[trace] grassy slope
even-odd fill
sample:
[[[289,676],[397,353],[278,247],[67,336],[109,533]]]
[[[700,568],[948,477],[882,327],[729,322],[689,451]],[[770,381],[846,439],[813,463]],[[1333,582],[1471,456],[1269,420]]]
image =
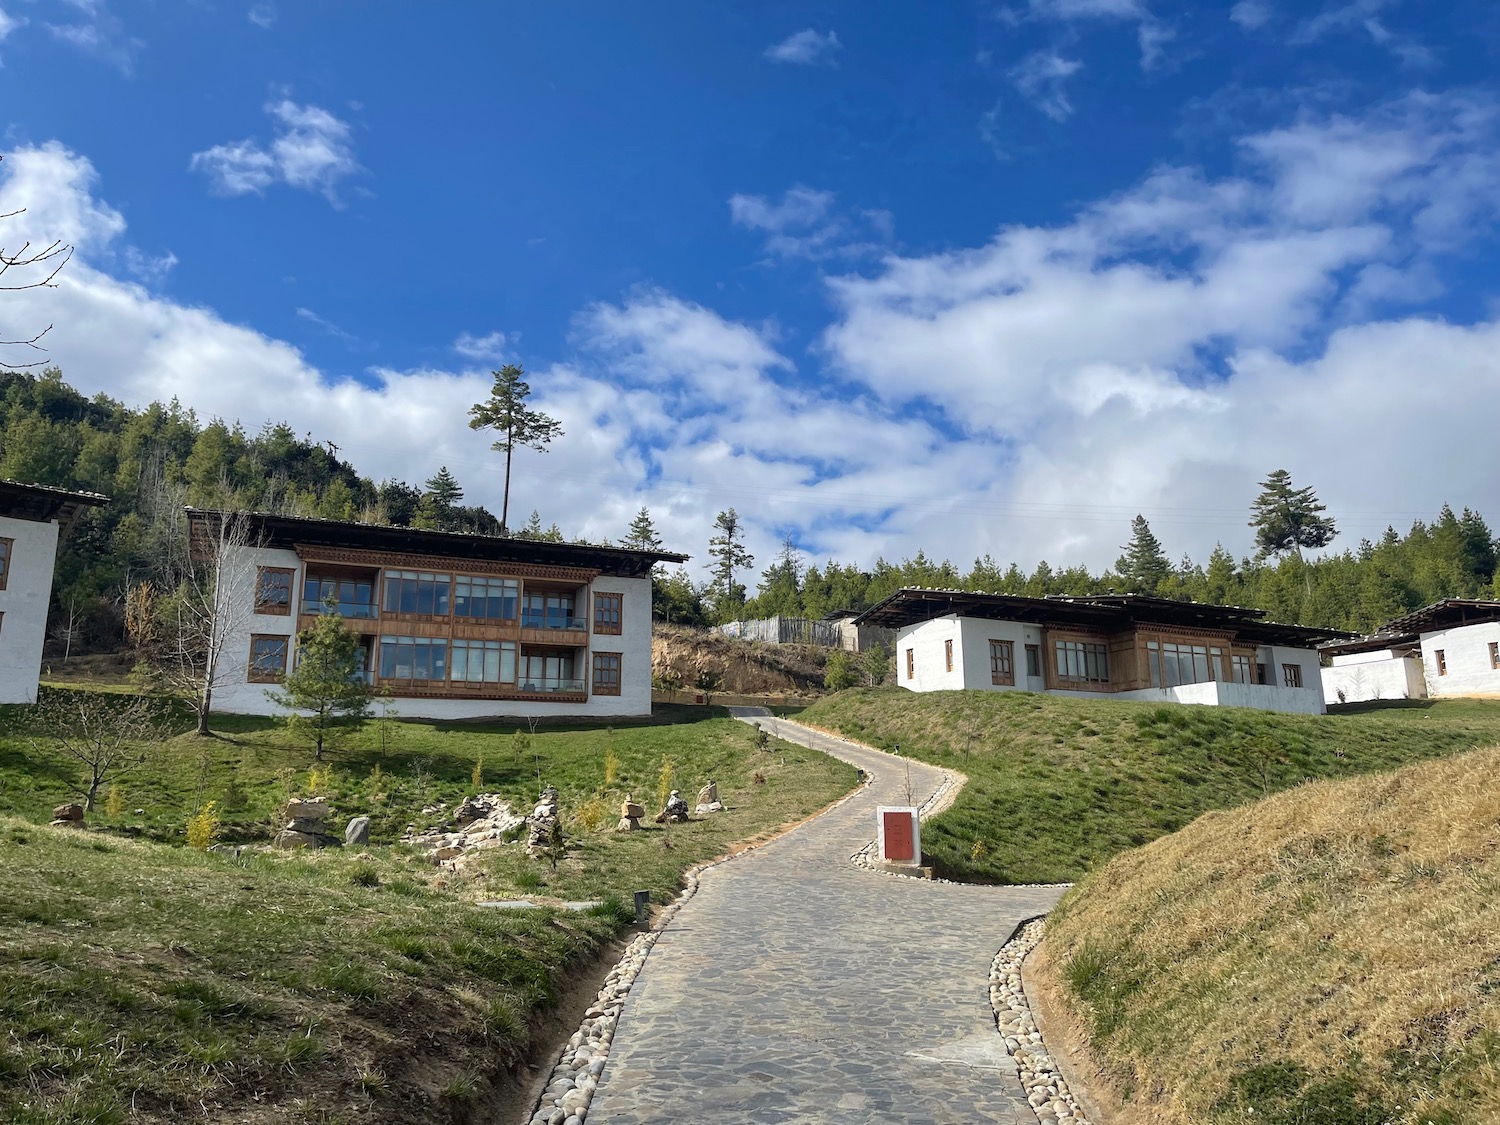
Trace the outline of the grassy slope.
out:
[[[1330,716],[1292,716],[1250,710],[1078,699],[1028,693],[970,692],[914,693],[895,688],[854,689],[820,700],[800,714],[802,720],[887,749],[893,746],[924,760],[955,766],[971,778],[954,806],[923,830],[923,849],[958,878],[1012,882],[1072,881],[1112,855],[1175,831],[1205,811],[1238,805],[1310,778],[1332,778],[1370,772],[1500,742],[1500,702],[1475,700],[1352,708]]]
[[[96,812],[91,833],[77,835],[16,819],[0,820],[0,1122],[117,1120],[137,1085],[136,1120],[174,1120],[203,1098],[211,1119],[416,1122],[463,1120],[487,1098],[576,961],[620,929],[620,913],[500,912],[469,905],[479,898],[623,898],[644,887],[659,904],[678,888],[684,868],[822,807],[854,784],[851,768],[795,746],[757,752],[748,727],[701,708],[664,708],[653,724],[541,727],[528,754],[515,755],[512,725],[399,723],[380,754],[377,730],[366,731],[331,763],[332,776],[317,787],[335,805],[335,829],[350,815],[374,816],[373,846],[359,854],[248,856],[244,863],[175,846],[198,796],[232,804],[224,834],[230,841],[264,839],[287,792],[306,793],[311,752],[265,720],[225,718],[218,738],[176,737],[120,781],[126,809],[118,819]],[[473,792],[472,772],[483,758],[483,790],[505,792],[528,806],[537,791],[537,773],[560,789],[570,849],[556,871],[509,846],[489,853],[464,876],[437,870],[394,841],[406,824],[439,821],[421,808]],[[44,821],[54,804],[77,794],[77,769],[17,730],[18,712],[0,710],[0,810]],[[651,805],[666,758],[689,801],[702,781],[714,777],[730,812],[665,832],[612,833],[619,800],[628,789]],[[591,797],[606,811],[604,825],[591,832],[576,815]],[[606,750],[618,759],[616,783],[603,785]]]
[[[1500,752],[1494,748],[1409,767],[1397,773],[1308,785],[1244,808],[1206,815],[1180,832],[1115,859],[1069,894],[1049,921],[1044,949],[1060,985],[1071,990],[1091,1025],[1094,1053],[1136,1110],[1132,1120],[1171,1123],[1264,1121],[1269,1125],[1460,1125],[1500,1119]]]

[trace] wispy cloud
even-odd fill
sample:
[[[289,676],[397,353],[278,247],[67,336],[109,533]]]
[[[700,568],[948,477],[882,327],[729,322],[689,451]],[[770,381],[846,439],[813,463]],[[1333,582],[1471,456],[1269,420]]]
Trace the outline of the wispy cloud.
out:
[[[1269,23],[1275,13],[1268,0],[1239,0],[1230,11],[1230,19],[1247,30],[1257,29]]]
[[[264,29],[269,29],[275,24],[277,17],[277,11],[271,3],[255,3],[247,13],[248,20],[254,24]]]
[[[870,209],[847,213],[837,210],[835,193],[797,185],[784,192],[779,202],[762,195],[735,194],[730,200],[731,218],[734,224],[766,234],[766,249],[773,257],[818,260],[855,257],[880,250],[890,241],[892,220],[888,212]]]
[[[336,324],[327,320],[308,308],[299,307],[294,311],[297,317],[314,325],[333,337],[351,342],[356,339],[354,335]]]
[[[66,0],[67,4],[78,12],[78,18],[72,22],[46,25],[55,38],[103,60],[114,66],[127,76],[133,74],[135,57],[144,46],[144,41],[129,35],[119,17],[110,11],[105,0]]]
[[[13,31],[24,25],[26,21],[22,18],[9,15],[4,9],[0,9],[0,41],[4,40]]]
[[[772,62],[811,65],[827,60],[831,61],[834,55],[842,46],[834,31],[821,32],[810,28],[795,33],[784,40],[767,48],[763,55]]]
[[[1294,30],[1291,41],[1300,45],[1312,44],[1331,34],[1366,34],[1371,41],[1387,50],[1405,65],[1413,67],[1429,66],[1434,60],[1433,53],[1414,38],[1391,31],[1380,18],[1381,13],[1397,4],[1400,0],[1350,0],[1330,5],[1317,15],[1305,20]]]
[[[467,332],[462,333],[454,342],[452,346],[453,351],[466,358],[489,363],[500,363],[508,359],[508,347],[519,339],[519,334],[508,334],[503,331],[494,331],[482,336],[477,336]]]
[[[1162,61],[1165,45],[1175,36],[1172,28],[1157,18],[1143,0],[1030,0],[1030,15],[1034,18],[1068,21],[1099,19],[1133,22],[1137,24],[1137,38],[1143,69],[1151,69]]]
[[[1065,81],[1082,68],[1082,61],[1065,59],[1054,50],[1048,49],[1031,53],[1009,71],[1009,76],[1019,91],[1043,113],[1057,122],[1065,121],[1074,111],[1066,95]]]
[[[276,183],[320,193],[337,205],[336,187],[341,180],[361,170],[354,156],[349,125],[324,109],[284,99],[265,106],[274,121],[278,133],[268,147],[253,139],[218,145],[193,155],[190,168],[208,175],[214,190],[225,195],[260,194]]]

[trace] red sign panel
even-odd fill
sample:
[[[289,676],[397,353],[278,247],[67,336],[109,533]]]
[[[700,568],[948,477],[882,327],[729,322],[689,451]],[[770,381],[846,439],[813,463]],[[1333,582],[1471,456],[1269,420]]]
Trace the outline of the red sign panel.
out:
[[[910,813],[898,811],[887,811],[883,814],[885,855],[886,860],[909,861],[914,859],[912,819]]]

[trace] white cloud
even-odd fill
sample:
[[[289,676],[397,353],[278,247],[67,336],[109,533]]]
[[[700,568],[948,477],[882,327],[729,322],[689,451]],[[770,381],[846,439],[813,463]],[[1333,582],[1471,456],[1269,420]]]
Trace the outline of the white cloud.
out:
[[[1064,21],[1089,20],[1112,20],[1136,23],[1142,69],[1150,70],[1162,61],[1165,44],[1175,36],[1173,30],[1154,15],[1143,0],[1030,0],[1029,14],[1031,18]],[[1009,18],[1013,20],[1019,17],[1012,11]]]
[[[1066,95],[1065,81],[1082,68],[1082,61],[1065,59],[1053,50],[1048,49],[1034,52],[1028,55],[1009,71],[1009,76],[1019,91],[1043,113],[1057,122],[1065,121],[1074,111]]]
[[[4,9],[0,9],[0,41],[4,40],[7,36],[25,24],[26,20],[8,14]]]
[[[519,334],[508,334],[502,331],[494,331],[482,336],[476,336],[467,332],[461,333],[452,346],[454,351],[465,358],[483,362],[499,364],[508,361],[510,346],[519,339]]]
[[[837,210],[835,193],[798,185],[786,190],[778,203],[760,195],[736,194],[730,198],[731,220],[748,229],[765,233],[767,252],[777,258],[800,258],[822,260],[838,257],[852,258],[878,251],[891,240],[893,219],[887,211],[873,210],[845,213]]]
[[[1331,34],[1363,32],[1371,41],[1387,50],[1406,66],[1423,67],[1434,63],[1433,53],[1410,36],[1399,35],[1389,30],[1379,17],[1382,12],[1396,4],[1398,0],[1343,0],[1325,7],[1322,12],[1300,23],[1294,31],[1291,40],[1295,44],[1306,45],[1315,43]]]
[[[208,175],[215,191],[224,195],[261,194],[276,182],[322,194],[331,202],[338,204],[337,188],[340,181],[361,170],[354,155],[349,125],[322,108],[282,99],[264,107],[276,124],[277,134],[268,147],[252,139],[218,145],[193,155],[189,166]]]
[[[1274,11],[1268,0],[1239,0],[1230,11],[1230,19],[1247,30],[1259,28],[1270,22],[1274,15]]]
[[[835,31],[820,32],[810,28],[795,33],[784,40],[767,48],[764,53],[765,57],[774,62],[811,65],[824,61],[831,61],[833,55],[842,47]]]
[[[128,34],[121,19],[109,9],[106,0],[66,0],[67,5],[79,14],[73,22],[58,24],[47,24],[48,30],[59,40],[109,63],[128,76],[133,73],[135,57],[145,45],[143,41]]]
[[[1339,546],[1434,512],[1443,501],[1500,513],[1500,455],[1489,410],[1457,408],[1500,397],[1500,321],[1462,325],[1410,314],[1403,302],[1425,299],[1443,279],[1443,249],[1495,224],[1497,124],[1482,103],[1420,96],[1357,118],[1311,117],[1244,141],[1243,174],[1214,180],[1191,168],[1166,167],[1054,227],[1005,226],[986,245],[921,256],[888,256],[867,275],[833,279],[834,315],[813,358],[789,349],[772,326],[736,322],[703,305],[651,287],[584,309],[577,318],[570,361],[529,373],[537,405],[564,423],[553,453],[521,458],[512,503],[576,534],[618,538],[641,503],[649,504],[671,546],[701,555],[715,512],[732,504],[747,518],[760,567],[788,529],[814,554],[864,562],[925,551],[964,563],[987,551],[1004,562],[1109,565],[1140,510],[1172,553],[1204,557],[1215,541],[1248,554],[1247,508],[1260,478],[1278,466],[1316,488],[1344,529]],[[53,144],[20,152],[0,166],[0,211],[33,204],[7,236],[62,237],[80,247],[57,289],[13,294],[4,314],[22,324],[56,322],[52,353],[76,386],[138,404],[175,395],[200,412],[256,424],[270,417],[337,443],[364,473],[421,481],[447,463],[474,500],[497,508],[501,481],[487,436],[467,429],[465,413],[490,390],[486,370],[378,369],[361,382],[314,368],[295,347],[109,275],[126,230],[120,214],[100,200],[88,161]],[[743,210],[765,224],[836,214],[834,203],[792,196]],[[1423,453],[1411,471],[1376,473],[1393,441]],[[495,332],[466,338],[471,351],[503,344]]]
[[[324,318],[312,310],[305,307],[296,307],[295,312],[296,317],[314,325],[333,337],[347,341],[352,341],[356,339],[353,334],[334,323]]]
[[[264,29],[269,29],[276,23],[277,13],[273,4],[263,2],[254,4],[247,13],[248,20],[254,24]]]

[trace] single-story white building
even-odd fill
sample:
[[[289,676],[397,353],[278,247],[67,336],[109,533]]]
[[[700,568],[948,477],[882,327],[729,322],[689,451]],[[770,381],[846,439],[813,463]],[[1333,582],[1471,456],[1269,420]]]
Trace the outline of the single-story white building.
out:
[[[1500,601],[1448,599],[1387,622],[1376,634],[1321,646],[1332,663],[1323,670],[1324,693],[1328,703],[1365,701],[1375,699],[1500,695]]]
[[[897,630],[897,682],[911,690],[1026,690],[1059,694],[1255,708],[1318,715],[1325,710],[1316,645],[1350,633],[1267,622],[1262,611],[1134,595],[1024,597],[905,587],[855,620]]]
[[[58,545],[84,509],[109,503],[108,498],[94,494],[0,480],[0,704],[35,704]]]
[[[651,712],[651,569],[658,563],[687,561],[677,554],[250,513],[247,546],[224,550],[225,640],[214,687],[214,711],[253,714],[278,713],[267,694],[296,661],[296,637],[326,612],[335,612],[360,639],[361,672],[375,690],[388,689],[401,716],[456,719],[506,715],[644,716]],[[219,541],[225,513],[189,509],[190,527],[199,553]]]

